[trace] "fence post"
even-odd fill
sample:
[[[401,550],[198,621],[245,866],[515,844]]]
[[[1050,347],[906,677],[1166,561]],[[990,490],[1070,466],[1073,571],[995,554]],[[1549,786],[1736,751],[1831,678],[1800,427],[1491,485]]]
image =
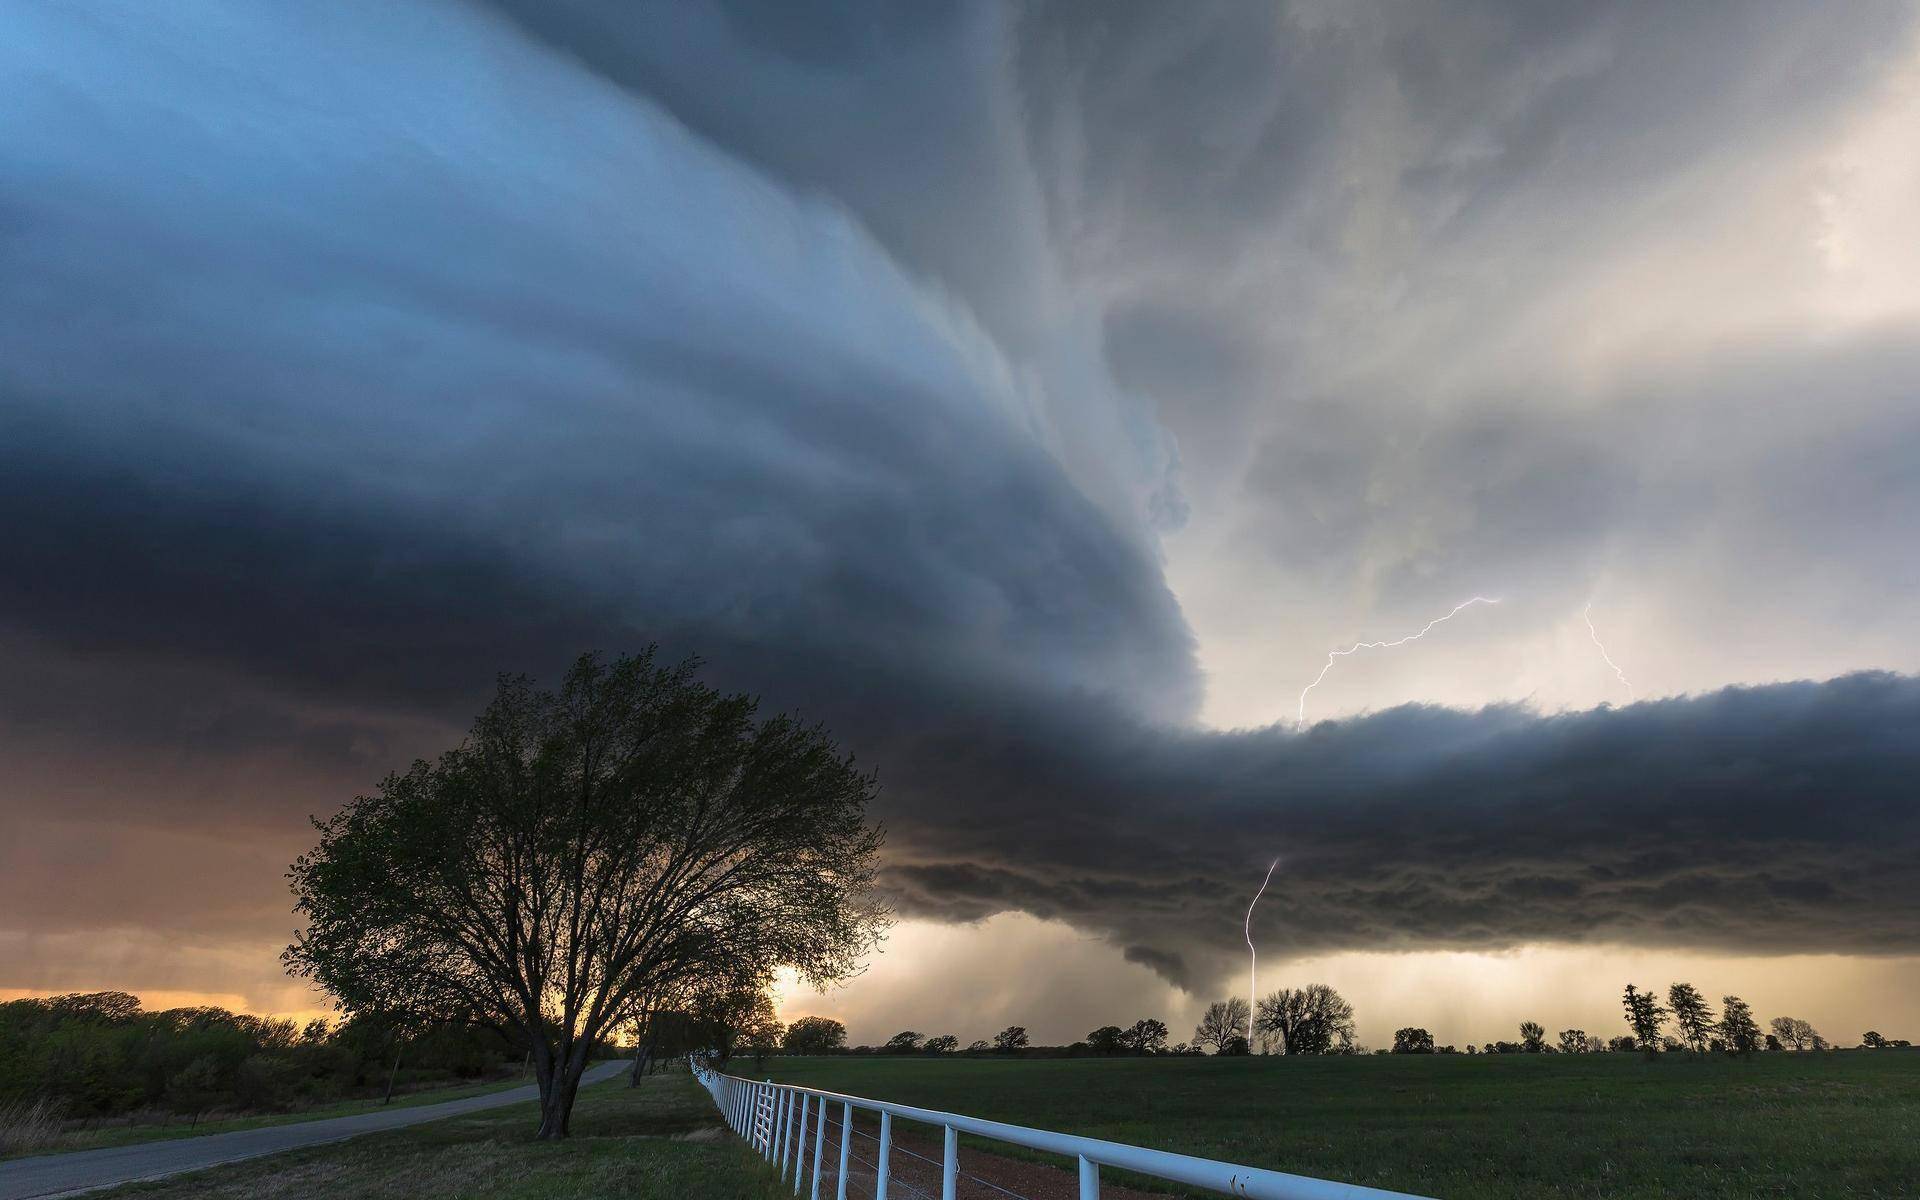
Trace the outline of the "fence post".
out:
[[[852,1130],[853,1107],[850,1101],[843,1102],[842,1129],[838,1166],[836,1200],[847,1200],[847,1178]]]
[[[769,1079],[767,1086],[769,1105],[769,1120],[768,1143],[765,1156],[770,1163],[777,1160],[780,1131],[783,1125],[785,1112],[783,1101],[783,1093],[773,1087]]]
[[[887,1200],[890,1166],[891,1134],[891,1114],[882,1110],[880,1117],[880,1130],[877,1159],[875,1200]]]
[[[782,1131],[777,1153],[777,1160],[781,1169],[781,1179],[785,1180],[794,1122],[796,1115],[795,1095],[790,1091],[782,1091],[784,1101]]]
[[[1083,1156],[1078,1156],[1079,1200],[1099,1200],[1099,1165]]]
[[[827,1122],[826,1117],[827,1099],[822,1097],[816,1122],[815,1139],[810,1200],[819,1200],[820,1192],[820,1178],[824,1145],[824,1133]]]
[[[956,1200],[958,1167],[957,1162],[957,1133],[950,1124],[944,1127],[944,1142],[942,1188],[942,1200]]]
[[[808,1120],[810,1104],[810,1097],[805,1093],[799,1093],[800,1111],[797,1136],[794,1149],[794,1181],[793,1192],[797,1196],[800,1192],[805,1163],[805,1145],[808,1132]]]

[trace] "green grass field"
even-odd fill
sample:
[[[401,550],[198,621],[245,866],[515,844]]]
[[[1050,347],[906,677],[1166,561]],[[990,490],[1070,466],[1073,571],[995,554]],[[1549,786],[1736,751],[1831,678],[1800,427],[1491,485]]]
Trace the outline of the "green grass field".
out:
[[[603,1200],[770,1200],[791,1194],[760,1159],[724,1129],[707,1093],[683,1072],[653,1076],[635,1090],[622,1077],[582,1090],[572,1123],[574,1137],[563,1143],[533,1141],[538,1119],[534,1104],[515,1105],[156,1181],[91,1194],[105,1198],[139,1197],[143,1200]]]
[[[1920,1051],[1849,1051],[1829,1054],[1767,1054],[1746,1060],[1625,1055],[1393,1056],[1322,1058],[1000,1060],[899,1058],[773,1058],[755,1076],[1336,1180],[1459,1200],[1538,1198],[1867,1198],[1920,1196]]]

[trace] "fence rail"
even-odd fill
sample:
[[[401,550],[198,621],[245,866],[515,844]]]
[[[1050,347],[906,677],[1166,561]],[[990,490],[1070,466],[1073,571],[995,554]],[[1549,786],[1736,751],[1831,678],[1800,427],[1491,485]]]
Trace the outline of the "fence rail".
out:
[[[874,1200],[888,1200],[895,1118],[942,1129],[941,1200],[955,1200],[958,1180],[958,1135],[962,1133],[1077,1160],[1080,1200],[1099,1200],[1101,1166],[1253,1200],[1426,1200],[1406,1194],[1244,1166],[1170,1152],[1037,1129],[793,1085],[758,1082],[719,1073],[696,1060],[693,1071],[712,1096],[728,1124],[768,1160],[779,1165],[783,1181],[791,1175],[795,1195],[800,1195],[808,1164],[808,1137],[812,1138],[809,1200],[821,1200],[821,1180],[830,1107],[839,1107],[835,1200],[848,1200],[848,1170],[856,1112],[878,1114],[879,1130],[875,1160],[869,1164],[875,1175]]]

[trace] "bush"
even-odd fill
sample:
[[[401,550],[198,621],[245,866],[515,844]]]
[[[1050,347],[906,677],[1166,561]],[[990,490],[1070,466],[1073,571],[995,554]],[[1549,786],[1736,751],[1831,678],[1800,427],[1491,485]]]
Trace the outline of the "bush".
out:
[[[55,1105],[44,1097],[28,1102],[0,1103],[0,1157],[44,1150],[56,1145],[61,1135],[61,1122]]]

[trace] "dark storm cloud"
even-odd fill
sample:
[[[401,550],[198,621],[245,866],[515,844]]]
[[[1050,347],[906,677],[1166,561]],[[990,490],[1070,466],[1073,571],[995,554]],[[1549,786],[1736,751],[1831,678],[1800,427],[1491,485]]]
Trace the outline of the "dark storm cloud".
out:
[[[19,229],[7,243],[6,512],[23,528],[6,594],[10,619],[38,633],[231,655],[253,673],[438,678],[504,633],[496,654],[524,663],[523,648],[683,628],[903,671],[1128,692],[1167,716],[1191,710],[1190,638],[1142,540],[1085,500],[1026,430],[1028,396],[965,314],[920,291],[836,209],[799,202],[696,142],[650,106],[572,77],[563,63],[527,53],[520,85],[415,144],[405,126],[469,95],[461,64],[419,74],[398,97],[344,89],[325,58],[275,85],[334,105],[330,121],[282,110],[275,125],[209,142],[188,126],[249,97],[247,76],[226,88],[169,74],[126,29],[107,29],[93,50],[129,69],[122,104],[67,113],[60,104],[85,71],[57,52],[76,32],[49,17],[44,57],[25,73]],[[612,126],[608,139],[545,148],[526,163],[483,156],[539,103]],[[233,34],[278,53],[297,32],[257,21]],[[528,224],[549,203],[614,224]],[[168,173],[125,173],[170,136]],[[446,15],[449,36],[497,40],[495,28]],[[181,111],[135,99],[144,86]]]
[[[1071,922],[1173,980],[1209,982],[1230,957],[1256,871],[1284,856],[1262,911],[1274,951],[1602,940],[1757,951],[1913,949],[1920,683],[1892,674],[1741,690],[1568,716],[1410,707],[1307,732],[1196,730],[1201,675],[1153,533],[1179,522],[1161,423],[1178,431],[1261,555],[1304,573],[1371,570],[1411,591],[1475,567],[1569,593],[1609,538],[1647,529],[1695,563],[1699,530],[1735,528],[1755,548],[1783,530],[1856,583],[1861,559],[1842,526],[1889,541],[1915,498],[1910,347],[1897,338],[1832,344],[1631,394],[1653,423],[1557,410],[1522,380],[1480,385],[1446,408],[1401,373],[1275,376],[1274,359],[1315,348],[1342,296],[1270,304],[1371,253],[1332,220],[1364,199],[1343,164],[1383,88],[1427,120],[1384,135],[1374,167],[1414,204],[1413,241],[1447,265],[1476,256],[1502,228],[1537,246],[1556,233],[1524,216],[1565,200],[1603,243],[1620,190],[1572,203],[1599,179],[1638,180],[1729,135],[1697,110],[1743,111],[1732,133],[1823,106],[1787,85],[1812,71],[1849,85],[1890,38],[1876,22],[1736,18],[1726,55],[1698,56],[1723,30],[1675,12],[1583,14],[1562,25],[1526,5],[1411,18],[1276,16],[1267,7],[860,5],[818,22],[784,5],[507,5],[22,11],[0,53],[10,92],[0,148],[0,634],[7,653],[0,912],[51,930],[142,919],[125,898],[220,860],[213,832],[286,827],[455,735],[499,668],[554,673],[577,650],[649,642],[709,657],[715,679],[822,718],[882,777],[893,856],[886,881],[905,913],[968,921],[1012,909]],[[1847,434],[1799,417],[1753,432],[1743,405],[1815,386],[1855,419]],[[228,877],[208,926],[278,929],[286,907],[273,873],[252,900]],[[1477,279],[1435,340],[1525,303]],[[1272,288],[1247,296],[1218,273],[1272,244]],[[45,900],[90,855],[103,886],[84,908]],[[188,830],[202,842],[129,871],[154,830]],[[1724,447],[1704,468],[1659,459],[1673,443]],[[1488,268],[1502,282],[1558,270],[1552,258]],[[1411,304],[1456,282],[1444,268],[1411,281]],[[1467,99],[1489,78],[1509,89],[1484,112]],[[1607,123],[1653,128],[1651,141],[1604,138]],[[1284,310],[1278,347],[1251,326]],[[1728,499],[1759,516],[1724,525]]]
[[[1017,909],[1107,933],[1137,960],[1182,983],[1205,983],[1242,950],[1241,917],[1268,858],[1282,858],[1257,915],[1262,950],[1282,954],[1357,948],[1505,948],[1528,942],[1618,942],[1742,953],[1823,952],[1908,953],[1920,942],[1920,809],[1919,679],[1866,673],[1823,683],[1781,684],[1546,718],[1514,707],[1476,712],[1409,707],[1306,732],[1156,733],[1116,724],[1053,739],[1075,757],[1070,768],[1036,782],[1019,763],[998,772],[976,762],[976,787],[1081,822],[1077,839],[1035,844],[1022,831],[939,820],[952,798],[905,788],[926,810],[899,829],[890,881],[906,911],[965,921]]]

